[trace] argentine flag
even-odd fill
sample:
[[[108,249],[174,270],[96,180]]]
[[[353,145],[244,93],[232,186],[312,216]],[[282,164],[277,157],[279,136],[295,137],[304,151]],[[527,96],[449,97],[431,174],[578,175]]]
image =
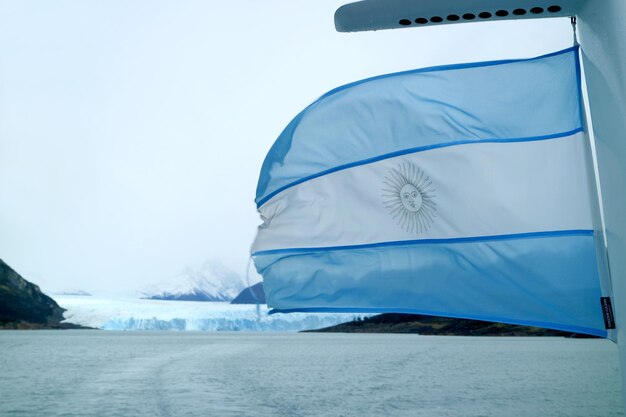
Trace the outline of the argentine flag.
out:
[[[303,110],[285,129],[267,154],[260,175],[255,202],[263,221],[251,249],[256,269],[263,276],[267,302],[277,312],[313,311],[404,312],[523,324],[607,336],[600,300],[605,295],[597,239],[594,233],[594,211],[598,202],[589,161],[589,144],[583,129],[578,46],[533,59],[476,63],[421,69],[371,78],[334,89]]]

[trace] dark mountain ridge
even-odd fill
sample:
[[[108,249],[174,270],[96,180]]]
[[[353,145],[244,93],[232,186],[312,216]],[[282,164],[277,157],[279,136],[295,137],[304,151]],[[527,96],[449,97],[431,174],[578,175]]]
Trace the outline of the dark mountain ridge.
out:
[[[386,313],[362,319],[357,317],[352,322],[343,323],[338,325],[311,331],[316,332],[367,333],[411,333],[423,335],[476,336],[553,336],[560,337],[593,338],[593,336],[563,331],[527,326],[498,323],[467,319],[450,318],[433,316],[391,313]]]
[[[231,304],[266,304],[264,289],[263,288],[263,282],[258,283],[253,285],[242,290],[231,302]]]
[[[61,323],[65,309],[61,308],[53,299],[43,293],[38,286],[26,280],[22,277],[2,260],[0,258],[0,329],[61,329],[80,328],[82,327],[68,323]]]

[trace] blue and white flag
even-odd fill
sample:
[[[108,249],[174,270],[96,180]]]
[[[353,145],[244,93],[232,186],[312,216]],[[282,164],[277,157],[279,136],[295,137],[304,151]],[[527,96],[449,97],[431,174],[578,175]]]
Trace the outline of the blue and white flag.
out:
[[[525,324],[606,336],[600,300],[602,293],[592,217],[597,196],[589,181],[587,139],[583,131],[578,47],[532,59],[476,63],[423,69],[379,76],[334,89],[309,106],[290,123],[267,154],[260,176],[256,200],[263,221],[251,250],[257,270],[263,277],[268,304],[279,312],[312,311],[403,312]]]

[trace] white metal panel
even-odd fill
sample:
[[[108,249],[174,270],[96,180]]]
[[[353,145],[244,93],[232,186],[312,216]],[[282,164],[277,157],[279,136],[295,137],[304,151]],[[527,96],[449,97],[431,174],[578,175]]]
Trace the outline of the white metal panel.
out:
[[[335,14],[335,27],[338,32],[350,32],[374,30],[418,27],[448,24],[500,20],[538,18],[571,16],[575,14],[583,0],[475,0],[470,2],[466,0],[367,0],[347,4],[339,8]]]
[[[609,255],[609,262],[612,280],[614,305],[621,362],[623,383],[626,387],[626,3],[622,0],[611,0],[597,1],[587,0],[578,12],[578,21],[589,100],[589,105],[593,126],[602,193]]]

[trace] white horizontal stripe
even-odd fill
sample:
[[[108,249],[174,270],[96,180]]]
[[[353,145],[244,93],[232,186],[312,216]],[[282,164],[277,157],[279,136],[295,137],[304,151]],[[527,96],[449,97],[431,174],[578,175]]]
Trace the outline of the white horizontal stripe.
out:
[[[297,185],[278,194],[259,209],[263,221],[252,248],[253,252],[276,249],[357,245],[393,241],[454,238],[561,230],[592,229],[590,203],[584,159],[584,133],[578,133],[571,136],[557,139],[514,143],[480,143],[441,148],[392,158],[332,173]]]

